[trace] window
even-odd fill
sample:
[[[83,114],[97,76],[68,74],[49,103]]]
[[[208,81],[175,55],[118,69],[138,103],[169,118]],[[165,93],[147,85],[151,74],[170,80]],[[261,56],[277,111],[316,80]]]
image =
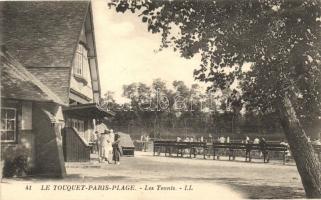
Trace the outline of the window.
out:
[[[89,66],[88,58],[87,55],[87,51],[86,47],[82,44],[78,44],[78,45],[75,58],[74,65],[74,75],[79,76],[83,78],[87,77],[86,76],[86,71],[88,70]]]
[[[2,109],[1,107],[1,141],[4,142],[15,142],[16,140],[16,128],[17,124],[16,119],[16,113],[17,113],[15,108],[7,108],[3,107]]]
[[[72,127],[76,129],[78,131],[76,132],[83,133],[84,131],[84,121],[82,120],[72,119],[68,119],[67,121],[67,125],[68,127]]]

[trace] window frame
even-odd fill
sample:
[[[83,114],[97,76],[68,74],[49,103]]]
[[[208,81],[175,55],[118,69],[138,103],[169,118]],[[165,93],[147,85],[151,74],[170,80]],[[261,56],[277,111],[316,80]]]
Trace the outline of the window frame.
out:
[[[2,140],[0,136],[0,142],[3,143],[15,143],[17,142],[18,126],[18,109],[14,107],[1,107],[1,112],[3,112],[2,110],[6,109],[9,110],[14,110],[14,119],[9,119],[5,118],[6,125],[7,127],[7,121],[10,120],[10,121],[13,120],[14,122],[14,129],[12,130],[7,130],[9,129],[2,130],[2,127],[0,127],[0,131],[2,132],[3,131],[13,131],[14,137],[14,139],[12,140]],[[1,120],[3,120],[2,117]]]
[[[83,76],[83,53],[81,47],[81,46],[79,43],[77,46],[75,59],[74,70],[74,74],[79,76]],[[80,70],[80,74],[79,72]]]
[[[89,63],[88,54],[89,51],[85,44],[81,43],[78,43],[76,50],[75,61],[74,60],[73,73],[75,77],[81,78],[86,80],[86,73],[87,69],[84,68],[89,67]]]
[[[85,120],[72,118],[68,118],[67,121],[67,127],[74,128],[77,132],[82,133],[86,132],[85,131]]]

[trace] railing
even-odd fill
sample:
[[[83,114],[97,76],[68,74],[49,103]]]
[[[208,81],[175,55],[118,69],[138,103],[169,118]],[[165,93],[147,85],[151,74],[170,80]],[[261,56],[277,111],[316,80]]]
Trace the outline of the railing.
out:
[[[157,140],[155,141],[154,142],[153,155],[155,156],[156,154],[159,155],[163,152],[164,152],[166,157],[168,153],[169,156],[172,156],[172,154],[175,150],[177,158],[180,155],[182,158],[185,151],[186,152],[188,153],[190,158],[191,158],[193,154],[195,158],[196,157],[198,148],[199,149],[202,149],[203,155],[204,160],[208,149],[207,144],[204,142],[187,142],[167,141]]]
[[[264,161],[269,161],[271,156],[269,155],[273,152],[277,153],[282,154],[282,158],[284,165],[288,157],[289,148],[285,145],[273,143],[268,143],[262,146],[263,145],[248,143],[250,144],[240,143],[219,143],[215,142],[208,144],[204,142],[181,142],[173,141],[155,140],[154,142],[153,155],[159,155],[162,153],[164,153],[166,157],[167,155],[172,156],[173,153],[176,153],[176,157],[177,156],[183,157],[183,154],[189,154],[190,159],[193,154],[195,158],[199,151],[203,154],[204,159],[207,157],[213,156],[213,159],[219,159],[220,154],[222,153],[221,149],[226,149],[224,152],[228,154],[229,160],[235,160],[236,155],[236,151],[240,151],[245,152],[245,161],[251,161],[252,157],[251,152],[256,151],[262,152]],[[313,145],[315,153],[317,154],[321,161],[321,146]]]
[[[70,127],[65,127],[62,132],[63,138],[63,148],[64,158],[66,162],[86,162],[90,161],[90,145],[82,138],[79,135],[75,129]]]
[[[284,163],[285,164],[287,159],[287,155],[290,150],[288,146],[280,144],[274,143],[268,143],[264,145],[256,144],[248,143],[250,144],[240,143],[213,143],[213,160],[218,155],[219,149],[227,149],[228,151],[229,161],[232,157],[234,161],[235,159],[235,151],[240,150],[246,151],[245,152],[245,161],[249,160],[250,162],[251,160],[251,152],[252,150],[256,151],[260,151],[263,153],[264,161],[267,159],[267,162],[270,158],[269,153],[272,152],[278,152],[282,153],[283,164]],[[318,157],[321,161],[321,146],[319,145],[312,145],[314,150],[314,152]]]
[[[286,161],[286,157],[288,149],[289,148],[285,145],[279,144],[267,144],[269,143],[262,145],[258,144],[246,143],[248,144],[242,143],[215,143],[214,141],[213,146],[213,159],[218,158],[219,160],[219,149],[227,149],[228,151],[228,156],[230,161],[232,157],[234,161],[236,156],[235,153],[236,150],[241,150],[245,151],[245,161],[247,161],[247,159],[250,163],[252,158],[251,153],[251,151],[261,151],[263,154],[264,163],[265,162],[270,160],[269,152],[280,152],[282,153],[283,161],[284,165]]]

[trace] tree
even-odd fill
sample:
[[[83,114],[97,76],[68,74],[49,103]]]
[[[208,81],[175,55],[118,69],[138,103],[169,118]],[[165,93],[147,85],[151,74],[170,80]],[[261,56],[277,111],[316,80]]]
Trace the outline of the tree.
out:
[[[166,83],[162,80],[158,78],[158,79],[153,80],[152,87],[155,92],[155,97],[154,95],[153,101],[156,106],[156,107],[153,111],[154,116],[153,119],[153,127],[154,127],[153,131],[154,137],[159,138],[161,138],[162,137],[161,132],[161,120],[163,115],[167,113],[165,112],[168,111],[170,102],[169,101],[167,94],[169,94],[169,91],[167,90]]]
[[[147,23],[148,31],[162,34],[162,41],[161,48],[172,48],[186,58],[190,58],[199,53],[202,57],[200,67],[194,71],[195,78],[212,84],[207,90],[213,91],[230,87],[233,83],[238,82],[242,93],[242,100],[249,108],[254,109],[263,113],[272,110],[276,111],[292,151],[306,194],[307,198],[321,198],[321,165],[314,153],[314,149],[308,141],[307,135],[300,122],[300,116],[308,116],[314,120],[321,115],[321,66],[321,33],[321,2],[317,0],[246,0],[236,1],[232,0],[204,1],[181,0],[173,1],[145,0],[124,0],[110,3],[116,5],[116,10],[120,12],[140,10],[142,21]]]
[[[143,83],[137,82],[139,83],[132,83],[128,85],[124,85],[123,88],[123,96],[128,98],[130,101],[131,112],[132,116],[132,120],[138,123],[134,125],[138,125],[146,129],[149,127],[149,119],[151,118],[151,114],[147,111],[154,109],[151,107],[153,106],[151,101],[152,95],[152,91],[150,87]],[[144,131],[148,132],[147,130]]]
[[[135,117],[133,117],[133,121],[138,126],[145,129],[145,132],[149,132],[149,129],[152,129],[151,137],[161,137],[160,132],[162,119],[166,119],[171,107],[170,103],[171,103],[170,99],[172,92],[167,89],[165,82],[160,79],[155,79],[150,87],[143,83],[134,83],[127,85],[123,85],[123,96],[128,98],[130,101],[131,110]]]
[[[110,110],[115,112],[116,111],[120,109],[120,105],[116,103],[116,102],[114,98],[114,92],[110,91],[106,91],[102,98],[100,99],[100,103],[106,110]]]

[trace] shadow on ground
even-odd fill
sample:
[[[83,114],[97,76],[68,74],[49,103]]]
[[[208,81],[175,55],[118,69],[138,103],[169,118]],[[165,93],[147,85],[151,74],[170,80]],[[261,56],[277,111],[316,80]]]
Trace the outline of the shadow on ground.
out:
[[[290,187],[275,185],[275,186],[267,184],[257,183],[263,180],[253,180],[250,182],[247,180],[236,178],[212,178],[198,177],[200,178],[192,177],[175,177],[153,178],[136,178],[129,176],[98,176],[100,177],[92,176],[83,176],[80,174],[70,174],[64,181],[78,181],[81,179],[85,182],[106,182],[110,183],[125,182],[129,184],[133,183],[148,182],[184,182],[203,183],[216,184],[225,185],[231,188],[235,191],[245,194],[245,198],[252,199],[275,199],[273,198],[282,199],[286,199],[305,198],[305,194],[303,188],[297,187]]]

